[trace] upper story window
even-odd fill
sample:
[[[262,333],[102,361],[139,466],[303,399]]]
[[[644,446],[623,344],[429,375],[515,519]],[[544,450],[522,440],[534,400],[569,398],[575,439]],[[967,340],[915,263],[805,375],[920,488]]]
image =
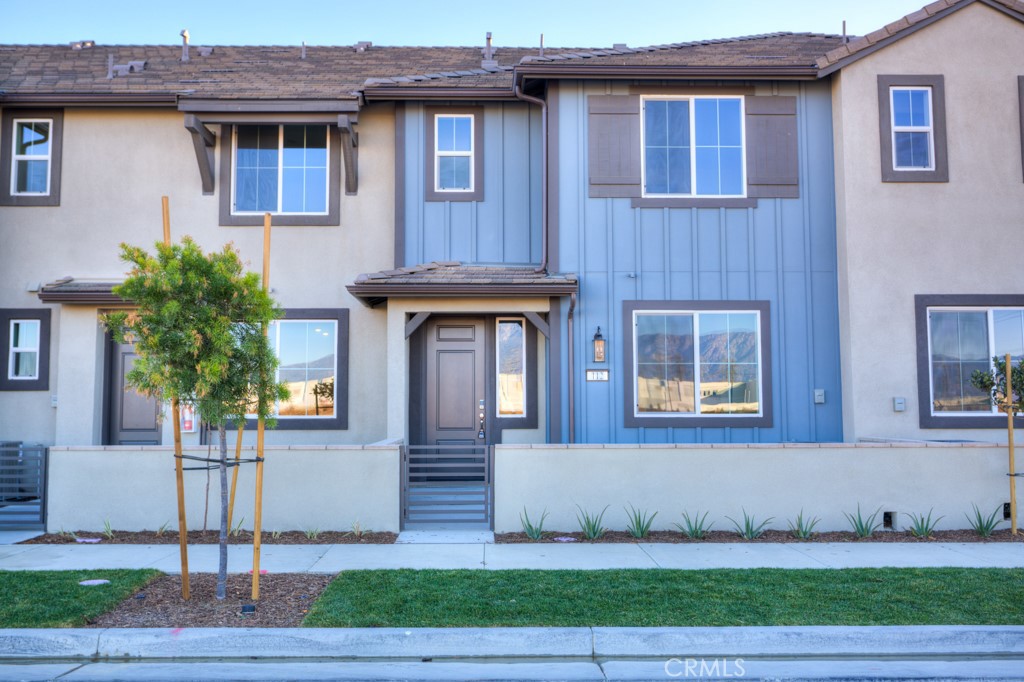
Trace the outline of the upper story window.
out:
[[[235,170],[233,188],[233,213],[327,214],[330,175],[329,170],[328,129],[326,125],[240,125],[235,128],[234,141]]]
[[[483,201],[483,107],[426,107],[424,200],[431,201]]]
[[[474,117],[470,115],[436,115],[434,119],[435,125],[435,191],[473,191],[473,127]]]
[[[0,374],[0,391],[48,390],[49,351],[50,341],[50,309],[0,309],[0,345],[4,352],[4,368]]]
[[[625,319],[631,323],[632,333],[627,346],[627,371],[632,407],[627,409],[626,426],[770,426],[770,410],[766,404],[770,389],[767,380],[767,302],[658,302],[628,301],[624,303]]]
[[[948,170],[944,99],[944,78],[940,75],[879,75],[877,79],[880,131],[881,178],[883,182],[948,182]]]
[[[694,97],[690,98],[643,98],[643,178],[644,196],[702,196],[743,197],[745,193],[745,172],[743,99],[739,97]]]
[[[933,135],[931,97],[932,92],[930,87],[894,87],[889,89],[891,99],[893,167],[897,170],[934,170]]]
[[[987,372],[991,370],[993,357],[1003,358],[1009,352],[1014,366],[1024,359],[1024,295],[919,295],[915,297],[918,352],[917,356],[920,411],[920,427],[925,428],[1006,428],[1006,417],[990,402],[990,396],[972,385],[972,376],[976,371]]]
[[[3,112],[0,144],[0,205],[29,206],[59,206],[62,133],[63,116],[61,111],[9,110]]]

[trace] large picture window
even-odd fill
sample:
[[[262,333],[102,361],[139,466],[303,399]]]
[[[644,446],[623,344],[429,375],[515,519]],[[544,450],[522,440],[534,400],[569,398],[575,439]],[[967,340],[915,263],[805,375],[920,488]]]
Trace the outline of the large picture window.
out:
[[[285,311],[285,317],[271,323],[268,332],[270,344],[278,358],[277,381],[284,383],[289,388],[290,398],[275,405],[278,429],[347,429],[348,372],[348,309],[291,309]]]
[[[327,214],[328,209],[328,128],[324,125],[240,125],[235,128],[235,164],[233,213]]]
[[[1024,359],[1024,296],[1008,295],[921,295],[916,297],[918,352],[918,375],[921,410],[920,419],[922,428],[998,428],[1007,426],[1005,415],[992,405],[988,394],[972,386],[971,377],[975,371],[988,372],[992,367],[992,358],[1010,354],[1014,365]]]
[[[741,420],[744,426],[770,426],[770,410],[766,402],[771,390],[766,380],[768,308],[766,302],[628,302],[624,304],[625,318],[632,327],[629,346],[627,426],[671,426],[730,425],[732,420]]]
[[[710,196],[741,197],[745,196],[744,114],[742,97],[694,97],[690,98],[644,98],[643,103],[643,178],[644,196]]]

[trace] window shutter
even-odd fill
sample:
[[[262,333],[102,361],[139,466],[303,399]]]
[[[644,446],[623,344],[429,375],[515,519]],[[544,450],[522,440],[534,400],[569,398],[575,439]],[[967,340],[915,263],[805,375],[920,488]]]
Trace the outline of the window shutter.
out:
[[[588,151],[589,197],[641,197],[641,121],[639,96],[612,95],[588,96]]]
[[[799,198],[799,167],[796,116],[796,96],[764,96],[745,98],[748,196],[762,198]]]

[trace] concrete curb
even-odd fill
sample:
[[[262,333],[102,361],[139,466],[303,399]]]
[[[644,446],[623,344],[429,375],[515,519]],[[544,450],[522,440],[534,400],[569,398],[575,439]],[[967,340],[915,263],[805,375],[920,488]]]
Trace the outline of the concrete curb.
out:
[[[801,657],[863,659],[922,657],[996,656],[1024,659],[1024,626],[963,626],[642,628],[460,628],[346,629],[284,628],[107,629],[96,631],[59,629],[0,629],[0,661],[190,659],[309,659],[355,661],[377,659],[562,659],[591,660],[609,658],[651,659],[690,658],[780,658]]]

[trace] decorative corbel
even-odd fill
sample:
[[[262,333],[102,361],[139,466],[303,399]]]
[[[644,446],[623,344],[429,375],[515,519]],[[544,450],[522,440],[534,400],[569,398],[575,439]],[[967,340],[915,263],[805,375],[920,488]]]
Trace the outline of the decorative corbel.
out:
[[[193,114],[185,114],[184,121],[184,127],[191,133],[202,183],[203,195],[210,195],[214,194],[214,153],[216,142],[216,135],[210,130]]]
[[[341,137],[342,156],[345,170],[345,190],[347,195],[356,195],[358,187],[358,134],[355,130],[355,126],[358,122],[358,113],[338,114],[338,127]]]

